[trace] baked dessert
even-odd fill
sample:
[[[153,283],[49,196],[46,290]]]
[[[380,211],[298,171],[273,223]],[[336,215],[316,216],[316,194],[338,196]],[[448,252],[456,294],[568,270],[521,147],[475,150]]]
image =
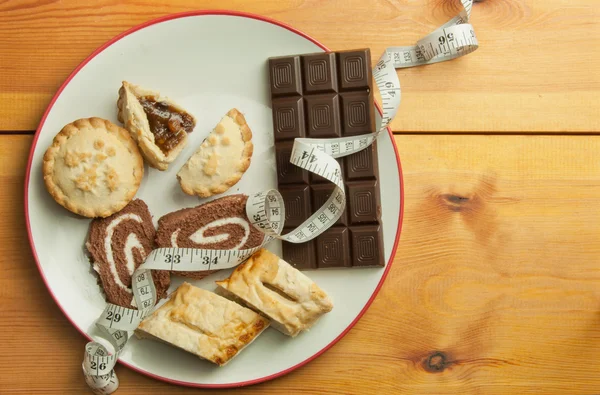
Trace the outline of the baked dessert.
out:
[[[175,346],[198,356],[219,365],[224,365],[238,354],[269,326],[269,321],[253,311],[206,290],[192,286],[188,283],[183,283],[169,298],[167,302],[142,321],[135,332],[138,337],[159,340]]]
[[[159,92],[146,89],[123,81],[117,104],[118,110],[118,118],[124,125],[138,145],[144,157],[151,167],[161,170],[166,170],[171,162],[173,162],[185,146],[187,142],[187,134],[193,131],[196,121],[194,117],[168,98],[161,96]]]
[[[250,257],[247,261],[237,267],[228,279],[216,282],[225,294],[233,296],[236,300],[240,300],[249,307],[269,318],[273,327],[285,334],[294,337],[299,333],[312,327],[321,316],[332,310],[333,305],[326,293],[322,290],[308,277],[274,254],[265,249],[261,249]]]
[[[149,210],[144,201],[135,199],[120,211],[106,218],[95,219],[91,222],[86,244],[86,248],[90,255],[94,270],[98,273],[100,282],[108,302],[129,308],[135,307],[131,287],[133,273],[144,261],[154,247],[155,230]],[[170,283],[170,276],[168,271],[155,271],[152,274],[157,293],[157,300],[165,297]]]
[[[241,194],[222,197],[196,207],[183,209],[167,214],[159,219],[156,240],[157,247],[174,247],[208,249],[223,249],[232,250],[247,249],[259,246],[264,238],[264,234],[254,227],[247,218],[245,208],[248,196]],[[176,274],[201,279],[215,271],[205,271],[203,272],[173,272]]]
[[[143,160],[135,143],[126,130],[106,120],[96,117],[77,120],[64,126],[45,153],[43,160],[43,176],[47,190],[58,203],[72,212],[87,217],[107,217],[120,210],[132,200],[140,185],[143,175]]]
[[[186,194],[207,197],[225,192],[239,181],[250,165],[253,149],[253,145],[251,141],[252,133],[242,113],[235,109],[231,109],[221,120],[210,134],[180,170],[177,175],[181,188]]]

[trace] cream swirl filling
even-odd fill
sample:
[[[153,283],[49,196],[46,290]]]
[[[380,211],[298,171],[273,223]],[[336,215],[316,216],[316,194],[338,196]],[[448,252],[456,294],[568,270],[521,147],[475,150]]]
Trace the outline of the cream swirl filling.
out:
[[[104,245],[106,254],[106,258],[109,264],[109,268],[114,280],[117,285],[128,293],[132,293],[131,289],[126,286],[121,280],[118,274],[114,257],[114,253],[112,247],[112,240],[116,227],[122,222],[126,220],[132,220],[140,223],[144,222],[139,215],[133,214],[123,214],[111,222],[106,229],[106,235],[104,241]],[[135,267],[135,260],[133,254],[133,249],[136,248],[144,257],[144,249],[136,234],[130,233],[127,237],[124,250],[126,261],[126,266],[129,276],[133,274]]]
[[[215,220],[201,227],[189,236],[189,239],[196,244],[208,244],[219,243],[227,240],[232,236],[228,233],[223,233],[210,236],[205,236],[204,233],[211,228],[229,225],[237,225],[242,227],[244,231],[244,234],[239,243],[235,245],[232,249],[237,250],[241,248],[247,241],[250,235],[250,224],[245,220],[238,217],[232,217],[228,218],[224,218]],[[178,236],[181,229],[179,228],[171,234],[171,247],[179,247],[177,241]]]

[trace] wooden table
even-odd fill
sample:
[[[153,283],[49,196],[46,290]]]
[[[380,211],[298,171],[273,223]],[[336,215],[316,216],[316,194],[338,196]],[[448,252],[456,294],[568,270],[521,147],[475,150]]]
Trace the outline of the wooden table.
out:
[[[473,21],[482,48],[467,57],[436,65],[398,71],[404,90],[400,114],[392,124],[404,169],[406,199],[403,232],[391,273],[369,311],[344,339],[312,363],[277,380],[231,392],[235,393],[520,394],[600,394],[600,158],[600,3],[595,0],[486,0],[474,6]],[[199,7],[233,9],[261,14],[289,23],[334,49],[369,47],[376,55],[389,45],[409,45],[457,13],[459,1],[357,0],[266,0],[254,3],[240,0],[102,1],[22,1],[0,1],[0,239],[0,393],[87,394],[79,366],[85,339],[72,327],[48,295],[29,250],[23,215],[23,180],[32,135],[49,100],[74,67],[99,45],[128,28],[158,16]],[[117,366],[122,384],[119,394],[195,393],[199,390],[170,386]]]

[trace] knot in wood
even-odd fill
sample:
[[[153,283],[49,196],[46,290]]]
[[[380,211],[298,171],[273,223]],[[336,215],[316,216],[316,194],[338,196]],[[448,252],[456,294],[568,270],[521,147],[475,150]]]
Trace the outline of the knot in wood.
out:
[[[431,373],[437,373],[441,372],[447,368],[450,364],[447,359],[446,354],[439,351],[432,354],[423,362],[423,366],[425,370]]]
[[[468,197],[454,194],[442,194],[440,196],[441,200],[446,207],[452,211],[458,212],[467,209],[473,205],[472,199]]]

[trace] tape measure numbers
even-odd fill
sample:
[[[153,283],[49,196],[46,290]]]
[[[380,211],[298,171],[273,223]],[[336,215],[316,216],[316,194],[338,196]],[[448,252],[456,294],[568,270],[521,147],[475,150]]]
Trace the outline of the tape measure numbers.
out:
[[[295,140],[292,150],[290,162],[303,169],[321,176],[335,184],[334,191],[325,203],[301,225],[286,235],[281,235],[285,213],[283,198],[277,190],[269,190],[253,194],[247,201],[246,212],[251,224],[266,234],[261,246],[245,250],[211,250],[180,248],[162,248],[153,250],[132,276],[132,288],[136,310],[112,304],[108,304],[96,322],[106,346],[99,339],[86,344],[82,366],[86,382],[95,394],[111,394],[118,388],[119,382],[113,368],[131,333],[153,309],[156,303],[156,291],[151,274],[151,270],[188,271],[203,271],[234,268],[263,246],[276,239],[297,243],[305,242],[318,236],[336,222],[344,210],[346,198],[339,163],[334,159],[355,153],[370,146],[387,127],[396,114],[401,100],[401,90],[396,69],[424,65],[452,59],[465,55],[477,49],[478,45],[473,28],[469,23],[473,0],[461,0],[463,8],[462,12],[411,47],[388,47],[373,69],[373,77],[381,95],[383,112],[380,126],[375,133],[360,136],[331,139],[314,139],[300,138]]]

